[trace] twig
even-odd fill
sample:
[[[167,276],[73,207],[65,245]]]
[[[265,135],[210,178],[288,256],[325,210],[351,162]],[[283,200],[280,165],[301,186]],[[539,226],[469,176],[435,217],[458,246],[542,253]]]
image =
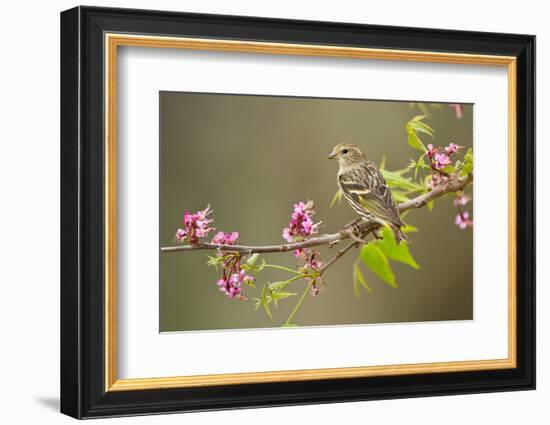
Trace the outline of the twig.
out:
[[[360,244],[359,243],[354,241],[348,245],[344,248],[337,252],[335,256],[330,260],[321,268],[319,272],[319,276],[320,276],[336,261],[352,248],[356,247]]]
[[[335,233],[327,234],[307,239],[302,241],[284,244],[256,246],[238,245],[227,245],[205,242],[194,245],[181,245],[165,247],[160,248],[162,252],[171,252],[204,250],[219,250],[230,252],[241,252],[250,254],[257,253],[268,253],[287,252],[305,248],[326,245],[332,245],[346,239],[353,238],[355,235],[351,228],[345,228]],[[399,209],[401,213],[413,208],[420,208],[424,206],[432,200],[451,192],[456,192],[462,190],[472,183],[473,177],[471,174],[466,177],[455,177],[441,184],[432,190],[415,198],[400,204]],[[371,223],[367,223],[357,226],[358,234],[369,232],[376,226]]]
[[[309,283],[308,283],[305,288],[299,300],[292,311],[284,324],[284,325],[288,325],[291,324],[291,320],[292,320],[299,309],[305,298],[310,289],[311,284]]]

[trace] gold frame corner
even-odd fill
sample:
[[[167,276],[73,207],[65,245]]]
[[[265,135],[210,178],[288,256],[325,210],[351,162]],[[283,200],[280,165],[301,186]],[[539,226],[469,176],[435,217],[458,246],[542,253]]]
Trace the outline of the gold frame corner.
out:
[[[348,47],[191,38],[185,38],[105,33],[105,187],[105,329],[105,391],[126,391],[279,382],[418,374],[423,373],[440,373],[517,368],[516,257],[517,236],[516,229],[516,87],[517,83],[516,58],[511,56],[502,56]],[[506,66],[508,74],[508,219],[509,224],[508,245],[508,357],[504,359],[353,367],[244,373],[127,379],[117,379],[116,326],[116,136],[117,51],[122,46],[258,53],[333,57],[421,62]]]

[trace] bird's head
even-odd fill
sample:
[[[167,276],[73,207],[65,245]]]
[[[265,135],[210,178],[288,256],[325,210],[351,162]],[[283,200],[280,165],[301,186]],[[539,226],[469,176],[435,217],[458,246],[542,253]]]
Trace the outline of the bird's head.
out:
[[[334,147],[331,153],[326,159],[336,159],[340,166],[350,166],[361,161],[365,159],[364,155],[357,145],[341,143]]]

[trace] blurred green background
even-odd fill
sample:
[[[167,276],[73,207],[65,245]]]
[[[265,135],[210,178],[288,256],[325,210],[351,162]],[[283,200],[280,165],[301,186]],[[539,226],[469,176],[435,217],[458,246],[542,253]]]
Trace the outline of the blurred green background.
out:
[[[406,102],[160,92],[160,246],[173,245],[174,232],[181,224],[184,210],[195,212],[211,203],[216,230],[239,231],[241,243],[253,244],[283,243],[281,231],[288,224],[294,203],[314,199],[318,218],[325,223],[320,233],[336,231],[356,216],[346,202],[329,209],[329,204],[336,190],[337,163],[325,159],[335,144],[343,142],[358,144],[369,158],[378,164],[386,155],[386,169],[393,170],[404,168],[417,153],[408,145],[405,125],[413,116],[421,114],[420,107]],[[419,228],[419,232],[410,234],[411,252],[422,268],[415,270],[403,264],[392,263],[399,287],[393,289],[367,270],[365,276],[373,291],[356,298],[352,284],[352,265],[360,250],[350,251],[324,274],[325,285],[317,297],[308,296],[293,321],[301,326],[455,320],[473,319],[473,238],[471,229],[461,230],[453,224],[456,210],[449,197],[437,200],[433,210],[413,210],[405,220]],[[219,273],[205,265],[207,251],[160,253],[160,332],[176,331],[274,327],[284,322],[297,301],[298,296],[281,300],[278,310],[273,308],[274,322],[261,310],[255,311],[254,302],[228,299],[216,286]],[[435,145],[447,145],[450,141],[470,148],[473,139],[472,105],[464,105],[464,118],[458,119],[448,104],[429,105],[431,116],[425,121],[436,130]],[[284,272],[265,270],[258,275],[257,288],[244,291],[251,297],[256,296],[263,283],[288,277]],[[265,260],[294,268],[295,260],[291,253],[266,255]],[[329,260],[335,252],[322,247],[321,259]],[[295,291],[301,293],[305,283],[299,282]]]

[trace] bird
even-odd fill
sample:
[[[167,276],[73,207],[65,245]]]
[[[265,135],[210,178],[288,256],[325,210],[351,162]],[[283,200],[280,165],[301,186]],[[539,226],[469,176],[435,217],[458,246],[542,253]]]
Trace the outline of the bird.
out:
[[[350,205],[360,217],[371,223],[376,223],[390,228],[393,232],[396,243],[400,244],[403,240],[408,241],[407,237],[401,228],[405,225],[400,217],[398,207],[390,190],[381,172],[375,164],[366,157],[357,145],[341,143],[335,146],[327,159],[337,159],[339,167],[337,178],[337,185]]]

